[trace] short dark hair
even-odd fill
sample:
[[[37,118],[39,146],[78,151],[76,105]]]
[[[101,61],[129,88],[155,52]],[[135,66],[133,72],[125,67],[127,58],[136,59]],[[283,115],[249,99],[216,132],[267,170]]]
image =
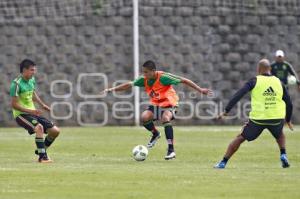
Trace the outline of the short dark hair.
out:
[[[156,66],[154,62],[150,60],[146,61],[143,65],[143,67],[144,67],[150,70],[156,70]]]
[[[32,60],[28,59],[24,59],[20,64],[20,73],[22,73],[24,68],[27,69],[31,67],[32,66],[36,66],[36,65]]]

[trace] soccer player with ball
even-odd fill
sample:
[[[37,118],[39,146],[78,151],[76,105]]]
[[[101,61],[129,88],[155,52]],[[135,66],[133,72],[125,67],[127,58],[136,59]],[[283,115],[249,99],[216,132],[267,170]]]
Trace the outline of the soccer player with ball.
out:
[[[279,78],[285,86],[287,89],[289,84],[291,85],[296,84],[297,84],[299,92],[300,90],[300,83],[299,78],[296,72],[293,67],[289,62],[285,61],[285,53],[281,50],[277,50],[275,54],[275,63],[274,61],[271,65],[271,73],[275,76]]]
[[[212,94],[211,90],[206,88],[202,88],[197,85],[191,80],[168,73],[161,71],[157,71],[155,63],[150,60],[144,63],[142,69],[144,75],[133,81],[125,83],[115,87],[105,89],[105,90],[101,92],[123,91],[129,89],[133,86],[144,87],[145,91],[150,98],[151,105],[142,113],[141,118],[143,125],[146,129],[152,133],[152,137],[147,145],[148,148],[152,148],[160,137],[160,133],[155,127],[153,121],[160,120],[163,124],[168,145],[168,149],[164,160],[169,160],[175,158],[174,142],[173,129],[171,122],[171,120],[175,119],[176,110],[178,106],[178,97],[175,90],[173,89],[172,85],[178,85],[180,82],[194,89],[200,93],[205,95]]]

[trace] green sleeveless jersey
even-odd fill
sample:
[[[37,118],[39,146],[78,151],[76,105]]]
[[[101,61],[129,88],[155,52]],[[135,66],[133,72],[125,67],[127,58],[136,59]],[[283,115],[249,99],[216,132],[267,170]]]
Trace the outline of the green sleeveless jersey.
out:
[[[32,97],[33,97],[33,93],[35,89],[35,81],[34,77],[28,80],[23,79],[21,75],[19,76],[11,82],[10,91],[10,96],[14,97],[18,97],[18,101],[19,105],[25,108],[35,110],[35,106]],[[23,113],[15,109],[13,109],[13,115],[15,118],[21,114]]]
[[[259,120],[278,119],[284,119],[286,114],[286,107],[285,103],[282,99],[283,95],[283,90],[282,85],[280,81],[277,77],[273,76],[266,76],[258,75],[255,87],[251,91],[251,111],[249,117],[251,119]]]

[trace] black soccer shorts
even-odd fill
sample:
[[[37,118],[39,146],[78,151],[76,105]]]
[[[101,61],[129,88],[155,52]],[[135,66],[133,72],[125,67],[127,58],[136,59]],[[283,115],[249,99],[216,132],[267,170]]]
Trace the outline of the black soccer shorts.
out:
[[[44,132],[46,135],[48,129],[52,128],[54,125],[52,122],[47,119],[43,117],[29,114],[22,114],[18,116],[17,115],[16,120],[17,124],[27,130],[30,135],[35,133],[34,130],[34,129],[37,124],[41,124],[43,126]]]
[[[154,121],[162,119],[161,118],[163,113],[167,110],[171,112],[172,113],[172,117],[171,120],[175,119],[175,118],[177,111],[177,107],[162,107],[150,105],[151,106],[148,106],[147,110],[151,111],[152,112],[154,116],[153,119]]]
[[[243,127],[241,135],[248,141],[252,141],[259,137],[262,132],[264,129],[268,129],[275,139],[277,139],[281,136],[283,127],[284,125],[284,120],[279,120],[279,122],[272,124],[258,124],[250,120],[249,120]]]

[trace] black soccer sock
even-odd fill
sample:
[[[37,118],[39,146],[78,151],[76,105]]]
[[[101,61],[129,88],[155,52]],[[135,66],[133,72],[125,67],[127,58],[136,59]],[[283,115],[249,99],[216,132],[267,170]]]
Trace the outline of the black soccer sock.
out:
[[[168,150],[169,152],[174,151],[174,143],[173,128],[171,123],[170,122],[166,122],[164,123],[163,123],[165,131],[165,135],[167,140],[168,146]]]
[[[44,142],[46,150],[48,147],[50,147],[50,146],[55,140],[55,138],[53,138],[48,135],[45,139]]]
[[[156,129],[154,124],[152,120],[149,121],[144,123],[143,125],[147,130],[152,132],[154,134],[158,133],[157,129]]]
[[[46,151],[44,142],[43,138],[37,138],[36,136],[35,141],[36,144],[38,153],[40,157],[45,155]]]
[[[227,163],[229,159],[230,158],[223,157],[222,163],[223,162]]]
[[[286,154],[286,150],[287,149],[284,148],[280,149],[280,154],[283,155],[281,154]]]

